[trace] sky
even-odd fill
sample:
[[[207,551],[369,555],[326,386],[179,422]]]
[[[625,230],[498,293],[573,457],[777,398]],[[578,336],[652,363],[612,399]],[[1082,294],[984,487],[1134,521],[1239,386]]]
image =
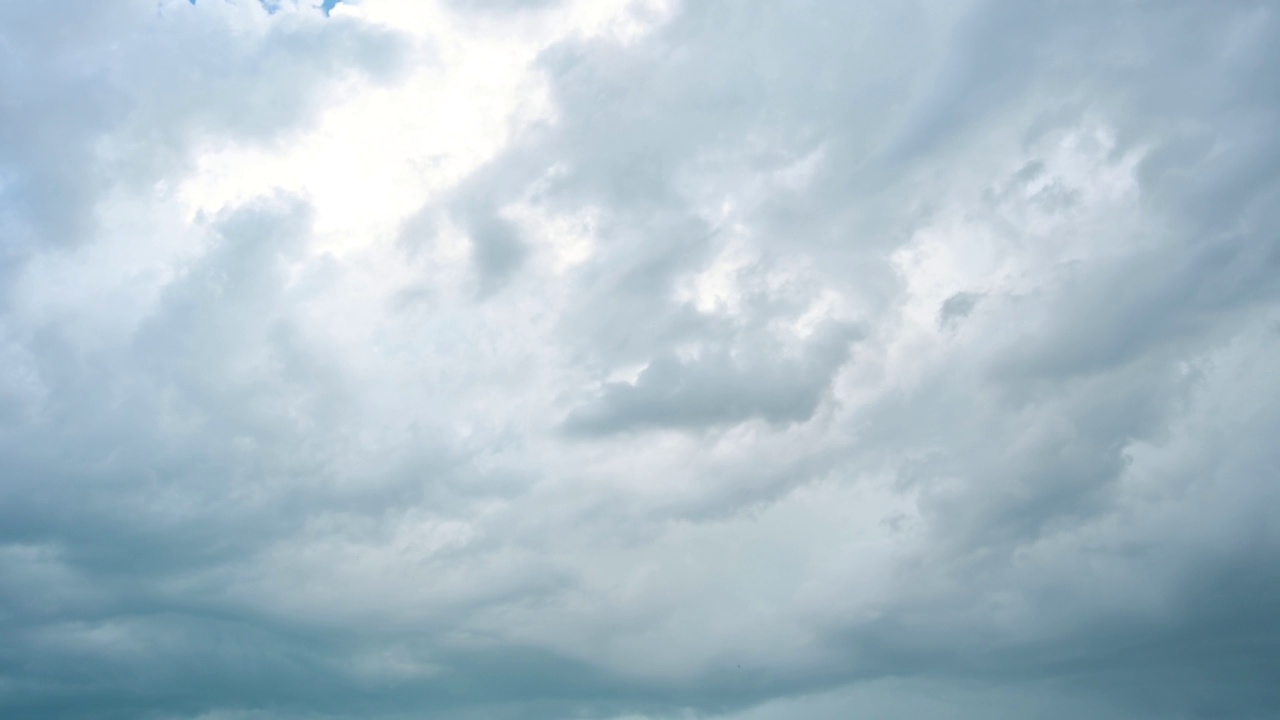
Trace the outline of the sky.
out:
[[[980,720],[1269,720],[1280,715],[1280,6],[1262,1],[806,0],[0,0],[0,717],[22,719],[278,720]]]

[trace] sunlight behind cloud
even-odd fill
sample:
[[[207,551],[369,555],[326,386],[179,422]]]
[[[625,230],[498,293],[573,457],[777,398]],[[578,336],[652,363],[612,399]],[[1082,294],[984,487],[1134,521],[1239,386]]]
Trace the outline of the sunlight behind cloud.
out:
[[[668,6],[619,1],[580,3],[541,12],[533,18],[499,21],[478,26],[436,1],[368,0],[359,4],[340,4],[332,14],[386,26],[411,37],[420,67],[390,84],[351,80],[335,90],[335,104],[314,121],[307,132],[276,147],[212,147],[199,156],[197,172],[182,184],[181,194],[192,215],[208,214],[281,190],[307,199],[315,206],[316,251],[341,254],[388,242],[411,213],[495,156],[513,136],[532,123],[554,121],[543,75],[534,63],[542,50],[567,38],[601,35],[623,42],[633,42],[672,12]]]

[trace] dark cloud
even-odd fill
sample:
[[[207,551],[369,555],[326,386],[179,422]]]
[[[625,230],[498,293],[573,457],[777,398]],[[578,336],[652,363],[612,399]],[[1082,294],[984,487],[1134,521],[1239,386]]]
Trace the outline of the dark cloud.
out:
[[[958,292],[947,298],[942,304],[938,312],[938,324],[943,327],[949,327],[961,321],[971,313],[982,298],[981,294],[970,292]]]
[[[695,428],[742,422],[755,417],[777,425],[810,420],[825,396],[836,373],[849,357],[850,327],[824,328],[799,348],[772,357],[767,341],[728,350],[715,350],[687,361],[670,354],[658,357],[645,366],[633,383],[606,383],[598,399],[570,414],[565,428],[575,434],[592,435],[608,434],[631,429],[658,428]],[[746,359],[735,361],[735,355]]]

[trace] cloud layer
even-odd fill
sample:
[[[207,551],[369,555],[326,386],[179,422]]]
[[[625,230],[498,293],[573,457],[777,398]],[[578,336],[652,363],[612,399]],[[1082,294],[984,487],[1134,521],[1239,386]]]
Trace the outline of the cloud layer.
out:
[[[1280,17],[1265,3],[798,2],[631,0],[272,2],[140,0],[51,4],[0,1],[0,711],[12,718],[593,718],[1280,718],[1280,445],[1280,94]]]

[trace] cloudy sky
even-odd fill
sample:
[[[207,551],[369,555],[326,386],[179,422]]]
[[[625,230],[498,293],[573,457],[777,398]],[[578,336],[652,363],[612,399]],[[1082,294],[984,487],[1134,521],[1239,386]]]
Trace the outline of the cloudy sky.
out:
[[[0,717],[170,720],[838,720],[875,717],[938,720],[1280,718],[1280,6],[1259,0],[1060,2],[1010,0],[271,0],[0,0]]]

